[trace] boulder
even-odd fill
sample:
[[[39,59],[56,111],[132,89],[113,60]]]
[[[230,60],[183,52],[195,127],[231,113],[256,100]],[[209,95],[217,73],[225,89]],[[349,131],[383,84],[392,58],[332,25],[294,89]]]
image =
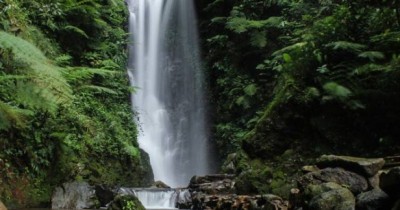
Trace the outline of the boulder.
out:
[[[388,205],[390,202],[389,196],[383,191],[379,189],[373,189],[373,190],[359,194],[356,199],[356,205],[357,209],[362,210],[383,210],[390,209],[390,206]]]
[[[334,189],[324,192],[312,198],[309,204],[309,209],[312,210],[354,210],[355,208],[355,200],[354,196],[348,189],[341,187]]]
[[[384,166],[385,162],[383,158],[363,158],[346,156],[326,155],[322,155],[319,159],[317,165],[317,166],[322,168],[329,167],[338,167],[364,175],[367,177],[371,177],[373,176]]]
[[[85,182],[73,182],[69,183],[64,183],[61,187],[57,187],[54,192],[52,198],[52,209],[91,209],[99,207],[99,203],[96,197],[95,188],[87,183]]]
[[[306,174],[299,178],[298,183],[300,189],[302,190],[306,189],[308,185],[312,184],[313,185],[317,185],[328,182],[333,182],[338,184],[344,186],[348,187],[354,194],[358,194],[367,190],[368,188],[368,184],[367,180],[363,177],[353,172],[347,171],[343,169],[339,168],[326,168],[319,171],[311,172]]]
[[[379,187],[380,183],[380,179],[381,171],[378,172],[378,173],[373,176],[368,178],[367,181],[368,179],[368,183],[370,187],[370,189],[377,189],[381,187]]]
[[[6,206],[0,201],[0,210],[7,210]]]
[[[142,204],[138,199],[138,198],[133,195],[117,195],[112,202],[108,207],[108,210],[145,210],[144,206]]]
[[[316,171],[320,170],[317,166],[313,165],[305,165],[307,166],[303,166],[301,169],[303,173],[315,172]]]
[[[176,207],[179,209],[190,209],[192,205],[192,196],[191,192],[187,189],[182,189],[178,191]]]
[[[116,190],[104,185],[96,185],[95,188],[96,195],[100,204],[101,207],[104,207],[113,200],[116,195],[115,191]]]
[[[326,182],[328,183],[316,184],[312,184],[308,185],[304,192],[305,198],[311,199],[323,193],[333,190],[335,190],[343,188],[342,186],[336,183],[332,182]]]
[[[233,195],[235,194],[227,195],[209,195],[202,193],[196,193],[193,198],[193,204],[192,209],[202,209],[225,210],[237,209],[272,210],[288,210],[288,203],[281,198],[277,196],[270,194],[253,196],[243,195]]]
[[[233,181],[234,177],[234,175],[228,174],[213,174],[215,175],[198,176],[194,176],[190,181],[189,187],[188,188],[194,191],[205,192],[203,193],[212,194],[227,194],[234,193],[235,191],[235,182]]]
[[[386,192],[389,196],[393,197],[400,198],[400,190],[399,192],[400,186],[400,167],[396,167],[391,169],[387,172],[382,173],[380,177],[380,183],[379,185],[382,190]]]
[[[151,188],[172,188],[163,182],[161,181],[156,181],[152,184]]]
[[[141,168],[141,173],[138,178],[139,178],[143,181],[141,181],[141,185],[147,187],[151,185],[154,181],[154,176],[152,168],[150,162],[150,158],[149,154],[142,149],[140,147],[139,152],[140,150]]]

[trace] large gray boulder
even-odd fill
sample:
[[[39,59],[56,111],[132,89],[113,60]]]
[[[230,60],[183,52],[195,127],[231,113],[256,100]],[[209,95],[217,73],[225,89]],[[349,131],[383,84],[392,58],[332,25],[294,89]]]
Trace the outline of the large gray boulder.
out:
[[[358,210],[385,210],[390,209],[390,206],[388,205],[390,202],[389,196],[383,191],[379,189],[373,189],[373,190],[359,194],[356,199],[356,206]]]
[[[52,198],[52,209],[92,209],[98,207],[99,203],[96,197],[95,191],[94,187],[85,182],[73,182],[69,183],[64,183],[61,187],[57,187],[54,192]]]
[[[371,177],[375,175],[379,170],[381,170],[385,163],[384,159],[382,158],[365,158],[346,156],[326,155],[322,155],[319,159],[317,165],[319,167],[338,167],[343,168],[347,170],[359,173],[366,176],[367,177]]]
[[[302,176],[298,181],[299,186],[301,190],[306,189],[308,185],[312,184],[313,185],[318,185],[323,183],[332,182],[336,183],[343,186],[347,186],[351,191],[353,193],[357,195],[358,194],[367,190],[368,188],[368,184],[367,180],[363,177],[353,172],[347,171],[343,169],[339,168],[326,168],[321,170],[313,172],[308,173]]]

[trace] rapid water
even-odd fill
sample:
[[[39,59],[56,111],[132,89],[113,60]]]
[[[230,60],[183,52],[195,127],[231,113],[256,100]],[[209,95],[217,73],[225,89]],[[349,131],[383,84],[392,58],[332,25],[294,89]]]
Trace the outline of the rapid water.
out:
[[[161,210],[170,209],[175,209],[177,203],[182,202],[180,203],[187,202],[190,198],[190,194],[187,189],[173,189],[171,188],[167,189],[153,188],[155,189],[149,188],[141,188],[143,189],[135,188],[121,188],[118,190],[118,194],[122,194],[135,195],[139,199],[146,209],[163,209]]]
[[[138,88],[132,99],[134,107],[138,112],[141,131],[139,138],[139,144],[150,156],[150,160],[156,180],[160,180],[173,187],[181,187],[186,186],[193,175],[203,175],[209,172],[209,158],[207,141],[208,135],[206,126],[205,107],[203,85],[203,78],[199,54],[198,36],[194,5],[193,0],[127,0],[130,12],[130,29],[132,42],[130,49],[129,71],[132,85]]]

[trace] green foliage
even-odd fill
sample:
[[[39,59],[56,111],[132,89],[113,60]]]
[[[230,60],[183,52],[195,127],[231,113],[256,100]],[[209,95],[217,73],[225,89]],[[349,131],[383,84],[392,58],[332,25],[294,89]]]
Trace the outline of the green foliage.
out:
[[[7,202],[12,202],[18,205],[35,207],[39,204],[49,200],[53,188],[65,181],[78,180],[86,180],[92,183],[121,184],[128,186],[146,186],[151,179],[151,171],[145,168],[149,165],[139,151],[137,141],[137,128],[134,122],[129,97],[133,90],[129,85],[128,78],[125,70],[127,54],[126,50],[127,34],[124,27],[127,20],[127,12],[123,0],[111,0],[107,1],[97,0],[65,0],[54,2],[46,0],[31,1],[13,0],[0,1],[0,143],[0,182],[2,186],[0,190],[0,197]]]
[[[326,92],[330,95],[334,97],[336,97],[340,99],[341,100],[345,100],[351,96],[352,94],[352,93],[349,89],[334,82],[328,82],[330,83],[326,83],[323,87]]]
[[[245,151],[251,160],[260,159],[269,160],[286,150],[292,148],[302,153],[305,151],[377,156],[395,154],[400,145],[393,140],[399,135],[398,127],[399,117],[395,113],[400,113],[399,86],[400,23],[398,5],[392,1],[377,3],[373,1],[273,1],[251,0],[230,2],[209,0],[203,2],[205,10],[201,13],[204,39],[207,64],[213,102],[215,106],[215,140],[223,155]],[[257,168],[252,168],[244,176],[258,184]],[[391,142],[393,146],[387,147],[387,142]],[[281,185],[279,176],[276,185]],[[315,145],[315,151],[308,145]],[[384,144],[378,139],[386,139]]]

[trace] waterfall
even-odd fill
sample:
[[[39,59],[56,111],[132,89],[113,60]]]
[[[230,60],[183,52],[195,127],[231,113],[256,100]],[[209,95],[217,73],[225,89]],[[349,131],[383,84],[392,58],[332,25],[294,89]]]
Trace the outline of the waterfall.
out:
[[[209,172],[208,164],[209,160],[207,141],[208,137],[206,125],[203,78],[199,53],[198,34],[193,0],[127,0],[130,13],[130,28],[132,44],[130,45],[129,72],[132,86],[138,89],[131,99],[135,109],[139,114],[139,121],[141,132],[138,138],[140,146],[149,154],[154,174],[156,180],[161,180],[170,186],[177,187],[186,186],[193,175],[203,175]]]
[[[179,203],[191,203],[191,197],[190,193],[188,189],[158,188],[121,188],[118,190],[118,194],[125,195],[135,195],[139,199],[146,209],[175,209]]]

